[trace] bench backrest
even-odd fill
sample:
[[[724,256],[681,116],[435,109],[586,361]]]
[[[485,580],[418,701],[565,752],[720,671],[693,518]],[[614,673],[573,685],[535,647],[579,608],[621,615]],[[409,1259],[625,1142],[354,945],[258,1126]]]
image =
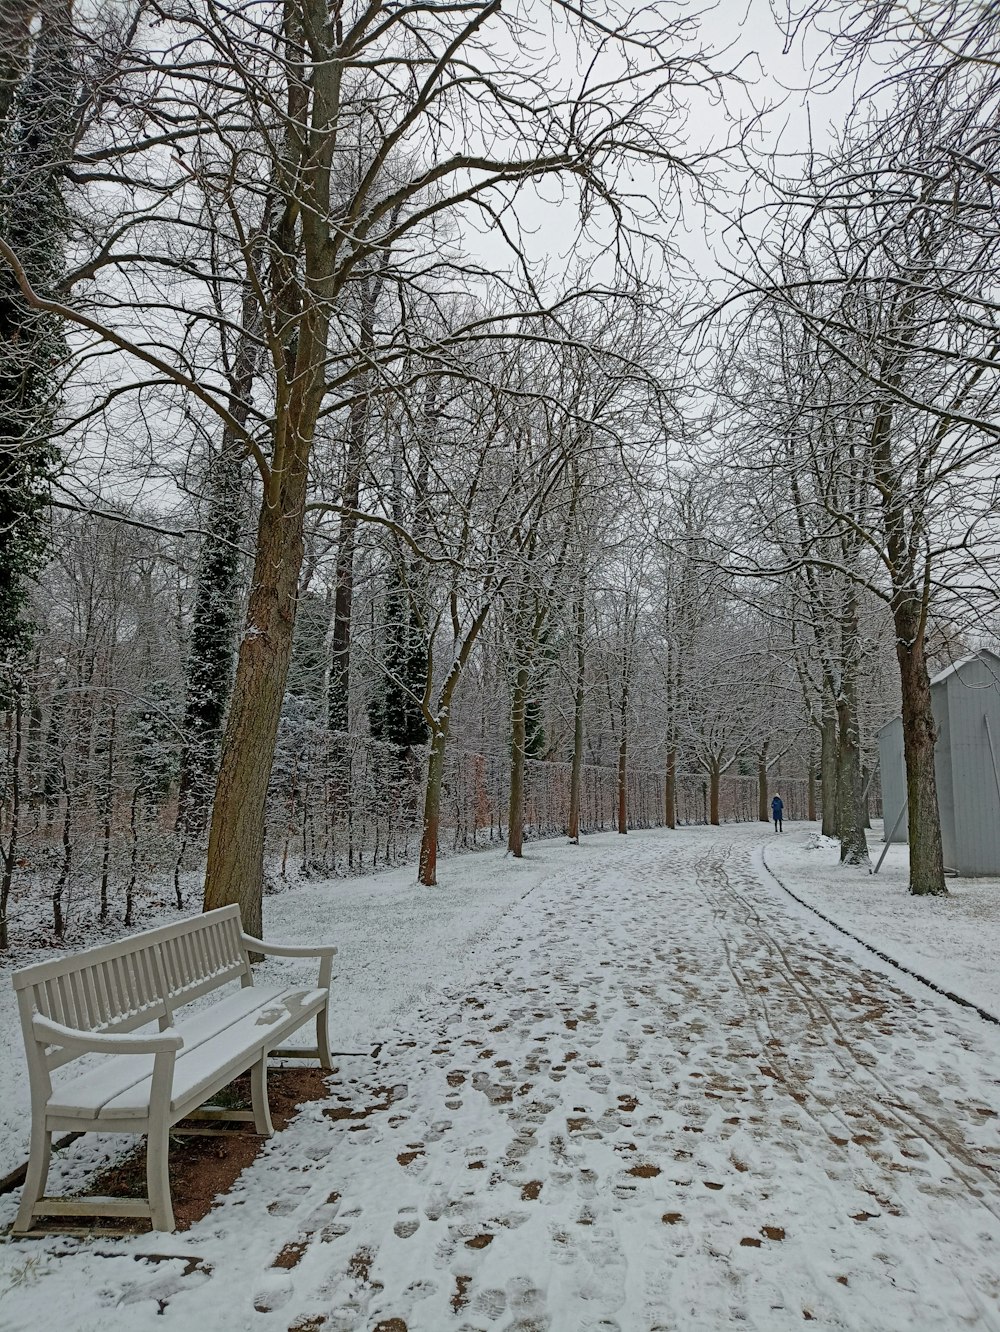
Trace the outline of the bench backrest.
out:
[[[182,922],[157,927],[117,941],[13,972],[26,1044],[33,1045],[31,1022],[36,1012],[65,1026],[93,1032],[125,1032],[157,1020],[161,1028],[170,1024],[175,1009],[239,977],[244,984],[253,983],[249,959],[243,944],[239,906],[231,905]],[[54,1051],[46,1062],[52,1069],[76,1056]]]

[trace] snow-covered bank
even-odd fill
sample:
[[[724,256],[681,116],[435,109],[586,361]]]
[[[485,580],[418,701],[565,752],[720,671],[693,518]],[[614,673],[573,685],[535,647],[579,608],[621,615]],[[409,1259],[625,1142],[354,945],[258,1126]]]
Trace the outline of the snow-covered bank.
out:
[[[908,848],[904,845],[891,845],[879,873],[873,876],[865,867],[840,866],[838,844],[792,823],[784,836],[763,837],[764,863],[781,884],[849,932],[931,982],[1000,1017],[1000,879],[948,878],[949,896],[941,898],[913,898],[907,890]],[[868,833],[873,868],[883,850],[881,822]]]

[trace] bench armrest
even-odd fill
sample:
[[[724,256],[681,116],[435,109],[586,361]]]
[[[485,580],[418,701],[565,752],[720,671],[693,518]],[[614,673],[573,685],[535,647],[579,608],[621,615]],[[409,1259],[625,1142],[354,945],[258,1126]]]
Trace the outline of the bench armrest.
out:
[[[98,1033],[67,1027],[41,1016],[35,1016],[32,1023],[34,1034],[42,1042],[80,1051],[129,1054],[155,1054],[167,1051],[176,1051],[183,1047],[183,1038],[180,1033],[172,1029],[144,1035]]]
[[[338,951],[337,947],[330,945],[321,946],[281,944],[268,943],[245,933],[241,936],[243,944],[248,951],[287,957],[318,957],[323,958],[335,956]]]

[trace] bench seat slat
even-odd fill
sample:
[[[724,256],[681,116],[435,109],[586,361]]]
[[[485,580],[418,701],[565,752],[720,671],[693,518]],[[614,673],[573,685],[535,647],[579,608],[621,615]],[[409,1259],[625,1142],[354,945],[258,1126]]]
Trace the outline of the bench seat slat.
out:
[[[200,1103],[210,1094],[246,1068],[251,1056],[276,1044],[322,1008],[327,996],[325,990],[288,990],[269,1004],[200,1044],[185,1055],[182,1051],[175,1064],[170,1107],[172,1115]],[[133,1116],[149,1103],[151,1078],[147,1078],[124,1091],[104,1106],[99,1117],[111,1125],[116,1118]]]
[[[84,1118],[115,1117],[116,1112],[107,1107],[141,1085],[145,1090],[131,1098],[128,1109],[118,1107],[117,1118],[135,1117],[137,1106],[148,1104],[150,1080],[153,1068],[153,1055],[113,1055],[78,1075],[55,1082],[47,1108],[49,1114]],[[176,1088],[182,1062],[201,1046],[249,1019],[253,1026],[261,1010],[281,1004],[287,996],[303,992],[280,986],[256,986],[234,991],[211,1006],[174,1025],[184,1038],[184,1046],[178,1055],[174,1084]],[[310,995],[321,994],[325,991],[308,991]]]

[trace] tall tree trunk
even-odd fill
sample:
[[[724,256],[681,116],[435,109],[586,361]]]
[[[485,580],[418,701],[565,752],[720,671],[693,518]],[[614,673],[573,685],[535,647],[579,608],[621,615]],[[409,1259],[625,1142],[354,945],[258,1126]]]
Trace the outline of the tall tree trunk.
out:
[[[807,817],[810,822],[815,822],[817,817],[816,802],[816,765],[814,759],[810,757],[807,779]]]
[[[108,728],[108,746],[106,767],[104,777],[104,788],[101,793],[102,805],[102,851],[99,918],[102,923],[107,921],[109,910],[109,873],[115,800],[114,778],[116,729],[117,725],[117,708],[112,705]]]
[[[232,700],[225,732],[210,831],[204,901],[205,911],[234,902],[240,905],[245,930],[259,937],[262,927],[263,864],[267,794],[291,652],[298,579],[303,557],[303,524],[307,474],[305,460],[300,455],[292,460],[279,479],[278,495],[265,498],[260,513],[256,555],[245,630],[240,649]]]
[[[853,685],[845,679],[837,703],[837,822],[840,841],[840,859],[842,863],[863,864],[868,862],[868,849],[864,830],[863,797],[856,711]]]
[[[670,829],[676,829],[676,787],[677,751],[675,746],[671,745],[668,749],[666,759],[664,793],[664,816],[665,826]]]
[[[626,653],[623,662],[623,671],[619,701],[619,736],[617,770],[617,831],[623,835],[628,833],[628,767],[627,763],[629,708],[630,704],[630,673],[631,667],[630,654]]]
[[[840,687],[836,698],[837,720],[837,811],[838,833],[841,841],[840,858],[842,863],[867,864],[868,851],[864,828],[863,792],[855,672],[860,653],[860,640],[856,592],[852,583],[845,594],[841,627],[841,670]]]
[[[438,693],[436,715],[425,717],[431,724],[431,742],[429,754],[418,875],[418,881],[425,886],[435,886],[441,799],[445,757],[452,706],[455,692],[467,665],[473,648],[484,625],[491,605],[491,598],[486,597],[469,627]],[[433,668],[429,661],[428,676],[433,676]]]
[[[448,729],[446,723],[434,726],[429,752],[422,831],[418,870],[418,881],[425,886],[435,886],[437,882],[436,872],[440,819],[440,809]]]
[[[934,758],[937,730],[932,711],[929,673],[927,668],[923,628],[915,597],[894,606],[897,657],[901,680],[903,737],[907,784],[910,871],[909,890],[914,895],[946,895]]]
[[[838,835],[836,801],[837,779],[837,718],[835,712],[825,708],[822,719],[821,734],[820,777],[822,817],[821,831],[823,836],[834,838]]]
[[[328,727],[335,731],[348,731],[350,724],[349,694],[354,568],[358,521],[353,512],[343,512],[340,518],[338,536],[328,704]],[[360,497],[360,479],[364,458],[370,403],[367,391],[369,376],[365,373],[358,378],[355,398],[349,410],[347,454],[341,500],[344,510],[357,510]],[[361,292],[362,311],[359,346],[360,355],[365,356],[371,353],[374,327],[374,307],[377,285],[369,278],[364,281]]]
[[[271,459],[262,469],[264,485],[245,631],[240,646],[231,704],[225,730],[210,829],[204,898],[205,910],[238,902],[246,931],[259,936],[262,930],[263,864],[268,788],[292,648],[298,584],[304,553],[304,520],[310,455],[325,391],[331,309],[331,185],[336,135],[330,132],[338,115],[342,68],[316,53],[331,50],[329,9],[317,0],[285,5],[282,16],[286,78],[287,117],[280,176],[285,193],[275,206],[267,274],[275,317],[275,402],[273,407]]]
[[[576,602],[576,672],[574,692],[574,735],[570,782],[570,795],[568,833],[569,839],[578,844],[581,830],[581,797],[584,735],[585,670],[586,664],[585,639],[585,611],[582,595]]]
[[[764,823],[770,823],[768,796],[768,773],[767,758],[768,746],[766,742],[758,755],[757,769],[758,799],[758,820]]]
[[[617,766],[617,831],[621,834],[628,834],[628,807],[627,797],[628,791],[627,780],[628,776],[627,755],[627,735],[623,732],[619,740]]]
[[[61,939],[64,933],[65,923],[63,904],[65,890],[69,881],[72,863],[72,836],[73,792],[68,780],[65,757],[63,757],[61,769],[61,780],[64,803],[61,840],[62,852],[59,873],[52,892],[53,927],[56,937]]]
[[[710,825],[715,826],[720,826],[720,784],[721,772],[719,760],[712,759],[709,766],[710,788],[709,792],[710,812]]]
[[[19,690],[14,694],[13,707],[8,714],[8,723],[11,733],[10,758],[10,779],[6,801],[9,824],[8,840],[2,856],[2,878],[0,882],[0,952],[9,948],[8,905],[18,853],[21,812],[21,763],[23,732],[23,692]]]
[[[527,667],[522,666],[517,670],[512,697],[512,730],[508,830],[508,850],[516,859],[523,856],[523,843],[525,792],[525,758],[526,714],[529,674]]]

